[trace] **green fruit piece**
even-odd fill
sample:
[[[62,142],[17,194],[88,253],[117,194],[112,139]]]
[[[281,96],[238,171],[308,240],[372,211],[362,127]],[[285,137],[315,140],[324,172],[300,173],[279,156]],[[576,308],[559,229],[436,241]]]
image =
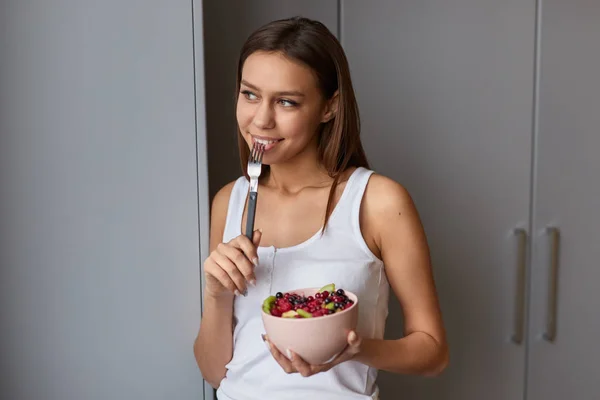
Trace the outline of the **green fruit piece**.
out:
[[[321,288],[319,291],[321,293],[325,291],[329,291],[327,292],[331,293],[335,291],[335,285],[336,284],[332,283]]]
[[[263,311],[270,314],[271,309],[276,300],[276,297],[274,296],[270,296],[264,300],[262,306]]]
[[[285,312],[282,315],[283,318],[295,318],[296,314],[297,316],[298,314],[296,311],[292,310]]]
[[[297,311],[297,314],[304,318],[312,318],[312,314],[304,310],[299,308]]]
[[[335,309],[335,303],[331,302],[325,305],[325,307],[326,309],[333,310]]]

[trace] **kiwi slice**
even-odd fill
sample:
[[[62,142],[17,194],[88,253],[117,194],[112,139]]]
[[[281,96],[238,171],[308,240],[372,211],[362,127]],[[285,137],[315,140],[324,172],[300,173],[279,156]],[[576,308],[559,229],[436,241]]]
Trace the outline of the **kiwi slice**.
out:
[[[304,318],[312,318],[312,314],[308,312],[303,309],[299,308],[297,311],[297,314]]]
[[[292,310],[285,312],[282,315],[283,318],[294,318],[294,317],[299,314],[296,311]]]
[[[330,292],[328,293],[333,293],[335,290],[335,285],[336,284],[332,283],[321,288],[319,291],[321,293],[325,291]]]
[[[264,300],[262,306],[263,311],[268,314],[270,314],[271,310],[272,307],[276,300],[276,297],[274,296],[270,296]]]
[[[335,309],[335,303],[331,302],[329,303],[324,306],[326,309],[333,310]]]

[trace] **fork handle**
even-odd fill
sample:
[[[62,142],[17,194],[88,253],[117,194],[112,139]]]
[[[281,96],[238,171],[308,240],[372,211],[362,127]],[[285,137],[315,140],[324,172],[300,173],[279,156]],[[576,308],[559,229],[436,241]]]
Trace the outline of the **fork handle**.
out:
[[[247,219],[246,228],[246,236],[252,241],[253,237],[256,206],[257,197],[258,193],[256,192],[249,192],[249,202]]]

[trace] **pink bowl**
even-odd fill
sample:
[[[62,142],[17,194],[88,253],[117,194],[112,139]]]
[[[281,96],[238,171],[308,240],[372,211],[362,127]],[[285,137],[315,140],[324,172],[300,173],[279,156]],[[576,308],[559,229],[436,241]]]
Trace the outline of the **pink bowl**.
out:
[[[317,365],[330,361],[346,347],[349,332],[356,329],[358,318],[358,297],[353,293],[345,291],[346,296],[355,302],[351,307],[338,313],[314,318],[285,318],[272,316],[261,310],[262,318],[266,333],[271,343],[275,345],[279,351],[287,357],[286,350],[288,348],[301,357],[310,364]],[[306,288],[289,291],[306,296],[312,296],[319,291],[319,288]]]

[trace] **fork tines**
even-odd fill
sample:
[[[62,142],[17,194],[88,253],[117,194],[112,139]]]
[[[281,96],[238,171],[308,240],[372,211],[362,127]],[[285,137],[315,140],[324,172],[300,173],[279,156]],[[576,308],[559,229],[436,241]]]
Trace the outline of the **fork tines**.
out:
[[[248,162],[247,172],[250,179],[249,193],[248,214],[246,229],[246,235],[251,241],[253,236],[257,197],[258,195],[258,179],[261,173],[261,164],[265,146],[262,144],[255,142],[251,153]]]
[[[250,162],[261,163],[264,152],[265,145],[261,144],[262,143],[255,142],[252,149],[250,156]]]

